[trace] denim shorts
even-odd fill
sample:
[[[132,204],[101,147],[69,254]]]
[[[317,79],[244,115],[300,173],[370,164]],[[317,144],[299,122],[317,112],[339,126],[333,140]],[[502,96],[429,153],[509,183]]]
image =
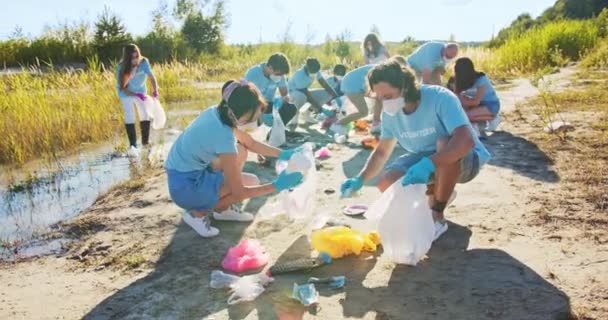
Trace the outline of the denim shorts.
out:
[[[223,172],[215,172],[210,169],[186,172],[181,172],[173,170],[166,170],[168,179],[168,186],[170,195],[175,204],[184,209],[189,210],[208,210],[214,208],[219,200],[219,192],[224,180]]]
[[[500,101],[481,101],[480,104],[481,106],[485,106],[494,116],[497,116],[500,110]]]
[[[465,157],[460,160],[460,173],[458,183],[467,183],[477,176],[481,167],[478,155],[473,149]],[[429,157],[436,152],[425,152],[427,153],[411,154],[407,154],[400,157],[390,164],[386,169],[389,170],[397,170],[402,172],[405,174],[409,168],[425,157]],[[430,179],[429,184],[433,183],[434,179],[434,175]]]

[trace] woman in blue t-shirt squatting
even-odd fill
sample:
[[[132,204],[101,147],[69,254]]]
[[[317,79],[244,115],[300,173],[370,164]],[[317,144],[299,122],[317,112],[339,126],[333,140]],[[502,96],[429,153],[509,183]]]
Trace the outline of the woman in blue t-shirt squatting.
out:
[[[253,221],[253,215],[242,211],[233,204],[244,200],[294,188],[302,182],[303,176],[300,172],[290,173],[282,172],[274,182],[261,185],[256,175],[242,172],[249,151],[268,157],[273,157],[283,160],[289,160],[298,149],[282,150],[255,140],[246,132],[252,126],[258,126],[258,120],[263,113],[266,103],[257,87],[245,79],[238,81],[227,81],[222,88],[222,100],[218,106],[211,107],[202,112],[180,135],[172,146],[165,163],[170,195],[175,204],[184,209],[183,220],[203,237],[212,237],[219,234],[219,230],[211,226],[208,215],[211,211],[216,220],[242,221]]]
[[[137,110],[140,119],[141,141],[143,146],[148,146],[150,130],[150,118],[144,106],[144,101],[149,98],[146,96],[147,90],[146,83],[147,77],[151,80],[153,88],[153,97],[158,98],[159,96],[157,83],[149,63],[148,59],[142,56],[138,47],[134,44],[128,44],[123,49],[121,61],[116,70],[117,88],[118,95],[123,106],[125,126],[130,146],[128,155],[133,156],[137,154],[137,141],[135,125],[136,118],[134,110]]]
[[[401,185],[426,184],[435,225],[435,239],[439,238],[448,228],[444,218],[444,210],[450,199],[456,184],[470,182],[479,172],[481,167],[490,159],[490,155],[475,134],[458,98],[450,91],[442,87],[434,85],[417,85],[413,72],[397,59],[393,58],[372,68],[368,75],[369,88],[382,103],[382,128],[379,144],[371,154],[362,171],[356,176],[345,181],[341,187],[342,195],[346,196],[362,188],[363,184],[381,173],[377,186],[383,192],[401,178]],[[381,172],[398,142],[406,152]]]

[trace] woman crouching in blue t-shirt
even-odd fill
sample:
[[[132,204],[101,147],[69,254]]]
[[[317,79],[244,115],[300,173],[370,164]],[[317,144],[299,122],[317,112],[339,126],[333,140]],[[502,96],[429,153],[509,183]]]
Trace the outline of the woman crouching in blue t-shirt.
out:
[[[361,189],[363,184],[381,173],[377,186],[383,192],[399,179],[403,185],[418,184],[426,184],[435,225],[435,240],[447,230],[443,212],[457,183],[465,183],[470,181],[479,173],[481,166],[490,159],[490,154],[473,133],[471,126],[456,96],[445,88],[434,85],[422,85],[419,89],[412,71],[402,65],[395,58],[373,67],[368,74],[369,87],[376,94],[376,98],[382,102],[382,129],[379,144],[371,154],[365,166],[358,175],[345,181],[341,189],[344,194]],[[405,150],[406,153],[384,168],[397,143]]]
[[[222,88],[222,100],[218,106],[210,107],[199,115],[184,131],[177,139],[170,150],[165,166],[168,177],[168,185],[171,198],[179,207],[187,209],[183,216],[184,221],[203,237],[212,237],[219,234],[219,230],[210,226],[208,214],[212,210],[215,220],[252,221],[254,216],[232,205],[245,199],[257,197],[296,187],[301,183],[303,177],[301,173],[282,174],[272,183],[261,185],[256,175],[241,172],[249,151],[268,157],[277,157],[282,160],[289,160],[296,150],[281,150],[255,140],[241,128],[253,124],[257,124],[265,106],[265,102],[255,85],[244,80],[238,81],[228,81]]]

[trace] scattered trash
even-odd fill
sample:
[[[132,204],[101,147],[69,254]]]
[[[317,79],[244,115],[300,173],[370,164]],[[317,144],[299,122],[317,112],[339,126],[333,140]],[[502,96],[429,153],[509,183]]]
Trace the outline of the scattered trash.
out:
[[[268,263],[268,256],[259,241],[246,239],[241,241],[238,245],[229,249],[222,263],[222,267],[226,270],[238,273],[246,271],[259,269]]]
[[[279,147],[286,143],[286,127],[281,118],[279,113],[278,108],[273,108],[272,112],[273,118],[273,123],[268,142],[272,146]]]
[[[272,266],[269,270],[267,274],[270,276],[298,271],[306,271],[327,264],[331,263],[332,260],[329,254],[324,253],[320,253],[318,257],[314,258],[302,258],[288,261],[281,263],[276,264]]]
[[[336,190],[332,188],[328,188],[324,190],[324,193],[328,195],[334,194],[336,191]]]
[[[314,285],[314,284],[310,283],[299,285],[296,283],[294,283],[292,297],[300,302],[305,306],[310,306],[318,302],[319,294]]]
[[[313,277],[309,278],[307,282],[309,283],[318,284],[327,284],[330,289],[339,289],[344,287],[345,285],[345,276],[333,276],[335,277],[321,278],[317,278]]]
[[[363,148],[366,149],[370,150],[374,149],[378,146],[379,142],[379,138],[375,136],[371,136],[371,137],[364,138],[361,142]]]
[[[323,228],[327,223],[330,219],[330,216],[327,214],[320,214],[316,216],[315,217],[311,224],[312,230],[317,230]]]
[[[355,204],[357,205],[352,205],[345,208],[344,207],[343,213],[348,216],[357,216],[362,215],[368,210],[368,206],[361,204]]]
[[[337,226],[318,230],[313,232],[311,241],[313,247],[316,251],[326,253],[333,258],[339,258],[347,255],[354,254],[359,255],[362,251],[375,252],[380,242],[380,237],[378,233],[374,232],[367,234],[361,233],[344,226]]]
[[[337,150],[338,148],[338,146],[334,144],[330,143],[329,142],[326,146],[329,150],[334,151],[332,150]]]
[[[326,147],[322,147],[316,152],[315,157],[318,159],[326,159],[330,157],[331,155],[331,154],[330,150]]]
[[[333,138],[334,138],[335,143],[339,144],[343,144],[346,143],[347,139],[347,136],[345,135],[340,134],[336,133]]]
[[[229,287],[231,289],[232,293],[227,302],[230,306],[236,303],[255,300],[260,294],[264,292],[266,286],[274,280],[274,279],[263,273],[241,277],[233,275],[227,274],[219,270],[213,270],[211,276],[210,287],[216,289]]]
[[[411,265],[416,265],[427,253],[433,242],[435,229],[431,211],[428,205],[425,185],[416,185],[402,186],[400,180],[387,189],[382,195],[370,208],[366,214],[366,218],[373,220],[378,220],[378,231],[382,240],[383,254],[396,263]]]
[[[562,121],[554,121],[546,126],[543,130],[547,133],[555,133],[566,132],[575,130],[574,126],[571,123]]]

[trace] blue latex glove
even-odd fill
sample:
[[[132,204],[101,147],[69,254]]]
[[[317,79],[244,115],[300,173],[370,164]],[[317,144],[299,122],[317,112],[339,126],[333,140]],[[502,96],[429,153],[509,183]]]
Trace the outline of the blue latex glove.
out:
[[[303,174],[299,172],[295,172],[287,174],[284,170],[273,183],[273,185],[278,193],[279,192],[286,190],[295,188],[303,182]]]
[[[405,175],[402,180],[402,185],[405,186],[413,184],[427,184],[429,181],[431,176],[435,171],[435,166],[431,159],[427,157],[425,157],[419,161],[411,167],[410,167]]]
[[[296,147],[298,148],[290,149],[286,149],[281,151],[278,157],[278,160],[287,161],[289,161],[293,155],[293,154],[301,151],[302,149],[302,147]]]
[[[335,110],[333,110],[323,107],[325,108],[321,108],[323,109],[321,110],[323,114],[327,117],[331,117],[335,116],[336,113]]]
[[[341,191],[342,197],[349,197],[352,192],[355,192],[361,189],[363,185],[363,180],[361,176],[356,176],[356,177],[348,179],[341,185]]]
[[[279,96],[277,97],[275,97],[273,101],[273,108],[277,109],[278,110],[282,107],[283,103],[283,98]]]
[[[264,113],[262,116],[262,122],[267,126],[272,127],[273,125],[273,114],[271,113]]]

